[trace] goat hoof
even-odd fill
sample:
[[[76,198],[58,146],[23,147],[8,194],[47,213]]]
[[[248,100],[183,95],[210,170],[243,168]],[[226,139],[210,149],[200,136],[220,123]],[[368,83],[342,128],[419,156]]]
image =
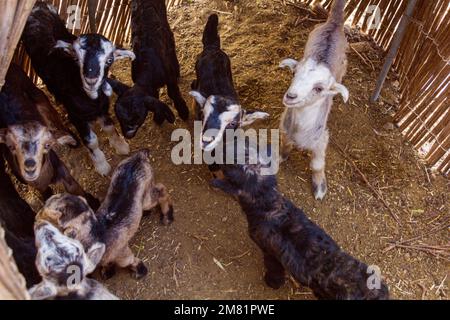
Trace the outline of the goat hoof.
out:
[[[139,280],[143,278],[148,274],[148,270],[147,268],[142,261],[140,262],[139,262],[135,268],[134,274],[135,278]]]
[[[173,210],[173,206],[169,206],[169,208],[168,212],[164,214],[162,213],[161,212],[160,219],[161,223],[166,226],[167,226],[173,223],[174,219]]]
[[[116,273],[116,269],[114,265],[110,265],[110,266],[103,267],[101,270],[100,275],[103,280],[107,280],[113,277]]]
[[[285,282],[285,277],[274,277],[267,273],[266,272],[264,279],[267,285],[273,289],[277,290],[283,286]]]
[[[327,183],[325,179],[320,185],[320,186],[313,182],[313,193],[316,200],[323,200],[327,192]]]
[[[105,159],[105,162],[95,164],[95,168],[98,173],[103,176],[107,176],[111,170],[111,167],[107,161]]]

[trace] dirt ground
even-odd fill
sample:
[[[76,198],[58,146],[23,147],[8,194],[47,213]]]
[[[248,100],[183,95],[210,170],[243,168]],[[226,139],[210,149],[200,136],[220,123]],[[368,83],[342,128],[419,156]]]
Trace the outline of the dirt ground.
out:
[[[310,189],[309,156],[295,151],[288,162],[282,164],[279,181],[281,191],[321,226],[348,252],[370,265],[379,265],[394,299],[448,299],[449,278],[449,179],[428,171],[391,121],[398,102],[395,75],[391,74],[379,104],[369,104],[368,99],[375,86],[383,56],[379,50],[358,33],[349,31],[348,37],[354,49],[348,50],[349,68],[344,83],[350,89],[350,101],[346,105],[337,97],[328,123],[332,138],[327,155],[328,194],[323,202],[314,201]],[[175,206],[175,223],[167,227],[160,225],[157,214],[145,218],[133,244],[135,253],[146,262],[150,271],[147,278],[139,282],[123,271],[105,283],[109,289],[123,299],[315,299],[310,291],[290,281],[280,290],[275,291],[265,285],[262,278],[264,270],[261,253],[248,237],[245,218],[235,200],[209,187],[210,174],[205,165],[173,165],[169,154],[176,142],[170,142],[171,132],[178,127],[192,129],[194,125],[177,120],[175,126],[166,124],[161,128],[154,125],[150,117],[130,144],[133,151],[146,146],[151,149],[157,179],[168,187]],[[291,74],[276,67],[282,59],[288,57],[301,58],[308,34],[317,22],[318,17],[305,10],[283,5],[278,1],[239,1],[236,8],[217,4],[213,1],[201,1],[169,12],[170,22],[176,36],[178,55],[182,68],[181,89],[187,101],[191,82],[194,78],[195,58],[201,50],[201,34],[208,15],[214,11],[219,12],[223,48],[231,57],[236,85],[244,107],[251,109],[262,109],[272,116],[259,127],[277,128],[283,108],[282,97],[290,82]],[[94,171],[85,148],[74,150],[60,149],[63,157],[75,176],[87,190],[99,197],[104,195],[108,186],[108,178],[102,178]],[[111,72],[120,80],[131,85],[129,61],[116,64]],[[111,164],[116,165],[122,158],[113,153],[104,136],[99,135]],[[20,187],[36,209],[41,205],[35,194],[24,187]],[[389,210],[374,193],[373,189],[383,198]],[[391,213],[399,217],[399,224],[392,218]],[[162,100],[169,102],[164,92]],[[371,187],[362,179],[363,174]]]

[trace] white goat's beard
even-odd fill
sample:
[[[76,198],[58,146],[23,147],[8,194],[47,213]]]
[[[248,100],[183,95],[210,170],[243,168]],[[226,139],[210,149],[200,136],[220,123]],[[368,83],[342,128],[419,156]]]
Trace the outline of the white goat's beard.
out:
[[[96,84],[91,90],[91,88],[85,81],[83,77],[82,79],[83,85],[83,89],[88,96],[92,99],[94,100],[97,99],[99,94],[98,93],[100,85],[101,84]]]

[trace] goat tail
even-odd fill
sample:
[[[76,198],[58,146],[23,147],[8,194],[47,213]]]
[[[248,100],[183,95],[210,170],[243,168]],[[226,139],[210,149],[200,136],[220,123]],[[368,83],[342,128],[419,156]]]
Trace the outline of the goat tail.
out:
[[[220,48],[220,37],[218,33],[218,27],[219,19],[217,14],[212,14],[209,18],[204,30],[202,42],[203,42],[204,47],[210,46],[218,48]]]
[[[334,0],[328,19],[328,22],[335,23],[339,25],[343,25],[344,23],[345,16],[344,12],[346,4],[346,0]]]

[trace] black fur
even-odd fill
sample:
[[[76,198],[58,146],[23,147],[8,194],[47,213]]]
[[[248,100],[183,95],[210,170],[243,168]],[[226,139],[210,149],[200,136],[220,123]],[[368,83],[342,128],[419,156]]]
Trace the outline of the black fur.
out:
[[[155,113],[154,120],[159,126],[166,120],[171,123],[175,122],[175,117],[169,107],[159,100],[159,89],[166,85],[170,96],[178,113],[183,120],[187,120],[189,116],[189,111],[178,87],[178,79],[180,75],[180,68],[175,49],[175,40],[167,19],[165,0],[132,0],[132,15],[131,20],[133,49],[136,57],[132,64],[132,77],[134,84],[133,88],[128,88],[124,91],[116,90],[117,86],[112,86],[119,97],[115,107],[116,115],[121,125],[123,134],[128,138],[132,138],[145,120],[148,111]]]
[[[8,175],[5,171],[5,165],[3,157],[0,151],[0,184],[1,188],[0,197],[0,224],[5,230],[5,239],[8,246],[12,249],[14,258],[19,270],[24,277],[28,288],[40,282],[41,278],[35,265],[35,261],[37,252],[34,242],[34,233],[33,229],[35,214],[28,204],[20,197]]]
[[[285,283],[285,270],[291,274],[301,285],[310,287],[318,299],[389,299],[388,287],[381,282],[381,289],[370,290],[367,286],[368,266],[343,251],[327,233],[307,217],[303,211],[298,208],[290,201],[282,196],[278,190],[276,177],[272,175],[264,176],[260,174],[261,165],[221,165],[226,180],[213,180],[212,185],[236,197],[247,217],[250,236],[263,252],[266,269],[265,281],[271,288],[279,288]]]

